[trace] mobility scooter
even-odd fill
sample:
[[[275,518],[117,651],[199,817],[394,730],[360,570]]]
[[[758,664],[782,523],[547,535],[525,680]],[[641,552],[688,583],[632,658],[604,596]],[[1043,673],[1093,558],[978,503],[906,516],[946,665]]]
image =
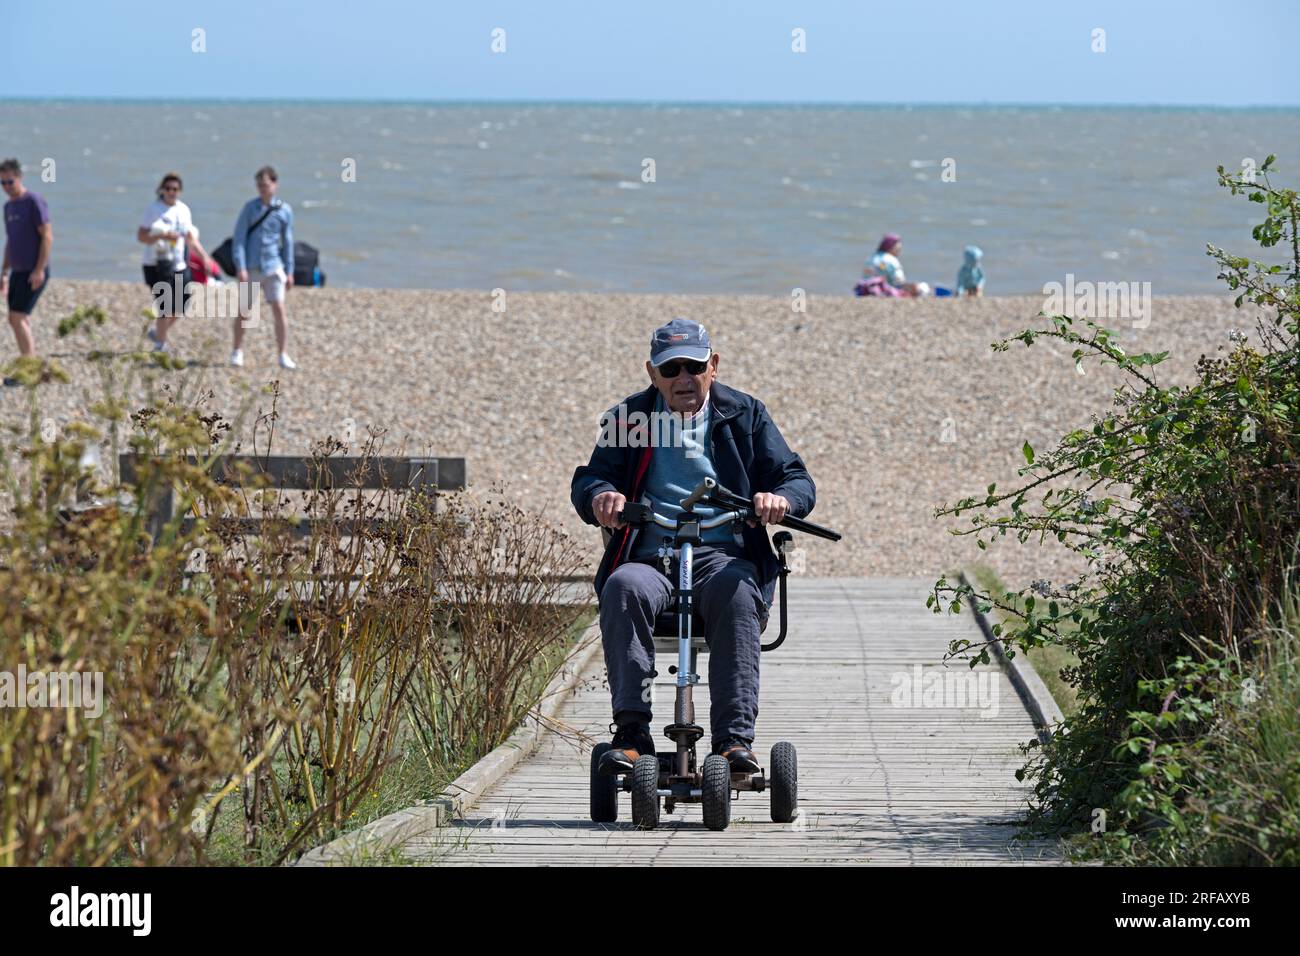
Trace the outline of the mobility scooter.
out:
[[[681,503],[683,511],[675,521],[653,512],[649,505],[627,502],[619,517],[630,525],[657,525],[673,532],[659,552],[666,572],[673,553],[678,555],[678,586],[675,592],[675,607],[661,614],[653,627],[658,650],[661,639],[676,638],[677,664],[668,671],[676,677],[674,719],[663,734],[675,743],[675,752],[641,756],[627,774],[608,775],[598,772],[599,760],[611,747],[606,741],[595,746],[590,763],[590,816],[594,822],[609,823],[617,821],[619,791],[630,793],[632,822],[638,829],[653,829],[659,824],[662,797],[664,811],[672,813],[677,803],[701,803],[705,827],[723,831],[730,822],[732,792],[770,790],[771,819],[781,824],[794,820],[798,805],[796,748],[784,740],[772,745],[770,757],[771,772],[733,773],[725,756],[708,754],[700,766],[695,747],[705,730],[695,722],[693,687],[700,681],[696,669],[698,651],[707,648],[703,619],[695,607],[692,586],[693,548],[701,542],[700,531],[755,517],[751,503],[706,477]],[[773,642],[761,645],[762,652],[773,651],[784,642],[787,631],[786,593],[787,559],[794,537],[786,530],[774,535],[779,562],[780,633]],[[789,515],[779,523],[786,527],[838,542],[842,536],[835,531]],[[719,512],[706,518],[692,511],[700,503],[716,506]]]

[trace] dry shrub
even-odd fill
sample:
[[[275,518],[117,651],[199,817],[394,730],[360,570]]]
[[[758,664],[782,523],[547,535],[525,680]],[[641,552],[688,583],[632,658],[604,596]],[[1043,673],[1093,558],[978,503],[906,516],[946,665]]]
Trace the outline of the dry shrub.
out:
[[[0,494],[12,508],[0,535],[0,665],[39,674],[103,680],[103,715],[72,707],[0,707],[0,865],[194,864],[213,855],[244,862],[279,862],[354,825],[395,761],[412,750],[427,761],[429,788],[503,739],[518,722],[560,660],[579,608],[561,604],[557,575],[573,574],[580,556],[568,537],[505,502],[474,507],[458,496],[444,508],[431,498],[394,491],[366,493],[320,484],[303,496],[286,495],[252,474],[234,482],[213,478],[215,456],[232,453],[229,422],[204,410],[205,396],[150,380],[147,401],[130,414],[131,377],[101,370],[107,397],[91,406],[90,420],[42,436],[39,389],[58,369],[22,367],[30,414],[0,440]],[[107,481],[85,462],[88,450],[128,446],[141,457],[132,486]],[[148,375],[169,366],[148,354],[96,352],[97,361]],[[175,494],[176,514],[160,526],[149,519],[166,488]],[[371,435],[359,455],[361,471],[376,466],[381,436]],[[319,475],[341,445],[327,439],[311,455]],[[295,516],[324,519],[317,533],[305,538],[292,533]],[[253,536],[231,530],[230,518],[253,518]],[[339,533],[342,518],[357,522],[353,534]],[[79,321],[101,314],[79,309]]]
[[[566,599],[567,582],[575,578],[585,555],[571,536],[500,496],[480,504],[456,495],[421,533],[426,536],[415,542],[429,586],[442,597],[441,639],[433,642],[420,663],[420,679],[411,700],[412,722],[430,765],[443,771],[459,769],[503,743],[529,710],[562,659],[572,628],[582,609]]]

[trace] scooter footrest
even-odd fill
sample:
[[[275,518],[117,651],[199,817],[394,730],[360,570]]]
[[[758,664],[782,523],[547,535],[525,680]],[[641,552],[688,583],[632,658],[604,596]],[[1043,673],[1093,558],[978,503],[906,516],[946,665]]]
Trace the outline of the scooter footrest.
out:
[[[682,782],[678,774],[677,755],[673,752],[658,754],[661,781],[675,782]],[[689,772],[688,778],[694,782],[697,770],[695,758],[692,753],[688,768]]]
[[[685,734],[689,745],[694,745],[704,734],[704,729],[696,724],[670,724],[664,728],[664,736],[675,742],[681,734]]]

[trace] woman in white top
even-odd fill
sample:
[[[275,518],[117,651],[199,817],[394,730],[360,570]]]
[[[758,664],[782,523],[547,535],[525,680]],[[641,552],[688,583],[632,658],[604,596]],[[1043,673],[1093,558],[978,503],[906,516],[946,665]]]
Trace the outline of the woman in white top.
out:
[[[191,243],[196,251],[213,269],[215,264],[199,242],[197,231],[193,225],[190,209],[179,197],[183,187],[181,177],[176,173],[170,172],[162,178],[157,191],[157,199],[149,205],[137,230],[137,240],[145,246],[143,261],[144,280],[154,293],[154,300],[159,316],[148,334],[157,350],[168,351],[167,336],[179,315],[183,315],[191,293],[192,276],[187,263],[187,243]]]

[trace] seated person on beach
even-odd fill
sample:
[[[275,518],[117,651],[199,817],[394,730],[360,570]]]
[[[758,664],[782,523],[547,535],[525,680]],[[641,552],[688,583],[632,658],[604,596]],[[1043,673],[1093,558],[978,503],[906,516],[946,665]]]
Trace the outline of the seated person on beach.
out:
[[[645,503],[668,518],[680,513],[679,503],[706,475],[751,502],[761,524],[776,523],[787,515],[806,516],[815,504],[815,486],[800,457],[789,448],[760,400],[716,381],[719,361],[704,327],[680,317],[654,330],[647,370],[651,384],[607,412],[601,424],[641,420],[656,423],[651,436],[644,429],[606,428],[605,434],[627,434],[626,442],[598,443],[587,465],[575,469],[570,499],[584,521],[613,531],[594,580],[614,717],[612,749],[601,760],[600,771],[612,774],[630,770],[640,755],[655,754],[649,689],[654,671],[653,627],[659,613],[671,608],[677,572],[675,559],[667,577],[656,555],[665,532],[657,526],[627,526],[616,518],[628,501]],[[755,772],[760,768],[752,750],[758,708],[760,639],[772,601],[780,567],[764,528],[754,522],[706,530],[693,558],[694,588],[709,643],[710,728],[713,752],[726,756],[734,772]]]
[[[899,257],[901,250],[901,237],[890,232],[882,238],[877,250],[864,266],[863,277],[856,290],[858,295],[898,296],[911,297],[929,295],[930,289],[926,282],[912,283],[907,281]]]
[[[984,273],[980,265],[982,258],[982,250],[973,245],[968,245],[964,251],[964,261],[958,273],[953,295],[958,297],[967,296],[981,296],[985,280]]]

